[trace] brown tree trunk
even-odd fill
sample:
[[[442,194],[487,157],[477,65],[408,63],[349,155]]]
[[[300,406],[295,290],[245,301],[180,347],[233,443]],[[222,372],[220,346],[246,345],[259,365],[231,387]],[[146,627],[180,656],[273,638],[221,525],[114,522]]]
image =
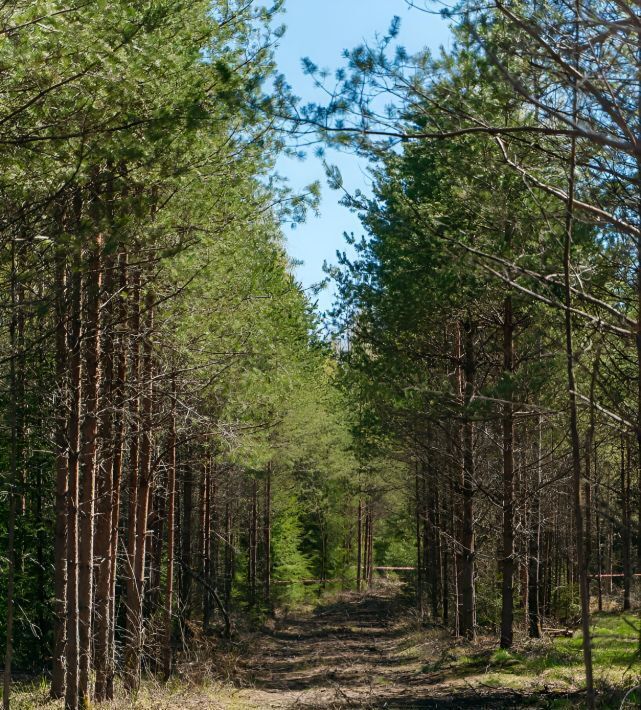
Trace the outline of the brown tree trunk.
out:
[[[574,209],[576,170],[576,138],[572,136],[570,149],[568,195],[565,224],[563,265],[564,269],[565,341],[570,417],[570,434],[572,450],[572,460],[573,504],[581,605],[583,641],[583,654],[586,677],[586,699],[588,710],[594,709],[594,695],[590,625],[588,573],[585,556],[583,483],[581,465],[580,439],[579,435],[574,368],[574,355],[572,313],[571,252],[574,227]],[[572,116],[575,121],[578,113],[576,80],[574,80],[572,103]],[[578,3],[575,3],[575,41],[578,34],[579,12]]]
[[[183,622],[190,617],[190,602],[192,582],[191,575],[184,573],[186,569],[192,569],[192,521],[193,499],[193,472],[190,463],[182,468],[183,474],[183,504],[181,520],[181,558],[180,563],[181,571],[180,602]]]
[[[141,279],[140,267],[136,266],[133,270],[131,303],[129,318],[130,340],[130,383],[133,390],[129,393],[131,426],[130,424],[128,499],[126,570],[126,588],[125,592],[126,600],[126,636],[125,643],[127,658],[124,663],[127,669],[131,668],[131,654],[137,642],[137,617],[136,612],[138,593],[136,586],[135,564],[136,556],[138,503],[140,443],[142,437],[140,417],[141,378],[140,357],[141,319],[140,297]],[[136,683],[130,677],[126,683]]]
[[[428,485],[427,508],[428,528],[430,533],[429,546],[431,562],[429,570],[430,592],[432,621],[436,621],[439,616],[439,606],[441,597],[442,575],[442,554],[440,532],[440,523],[439,504],[440,500],[437,477],[431,458],[428,463]]]
[[[172,638],[172,622],[174,575],[175,531],[176,483],[176,417],[175,413],[176,383],[174,374],[172,381],[171,415],[168,448],[168,459],[167,482],[168,493],[167,510],[167,558],[164,618],[164,635],[162,647],[162,670],[165,683],[169,678],[171,674],[172,650],[171,646]]]
[[[55,700],[64,696],[65,670],[64,658],[66,642],[65,630],[67,571],[66,538],[67,526],[68,458],[67,427],[68,409],[67,352],[67,319],[66,258],[62,248],[56,256],[56,378],[58,395],[55,438],[56,456],[55,539],[54,549],[55,561],[54,588],[54,643],[52,667],[51,697]]]
[[[68,444],[67,544],[67,589],[65,675],[65,710],[77,710],[78,706],[79,639],[78,614],[78,525],[79,477],[80,413],[82,396],[81,357],[80,351],[82,283],[79,246],[73,264],[71,290],[71,317],[69,333],[69,384],[70,406]]]
[[[225,607],[229,610],[231,603],[231,597],[233,585],[233,569],[234,565],[232,539],[233,539],[232,520],[232,511],[229,499],[229,493],[227,490],[225,504],[225,527],[224,572]]]
[[[601,504],[601,492],[600,483],[601,473],[598,466],[597,447],[595,442],[593,457],[593,468],[595,476],[595,526],[597,553],[596,559],[597,565],[597,591],[598,609],[599,613],[603,611],[603,584],[602,580],[603,574],[603,545],[601,523],[601,514],[600,510]]]
[[[167,488],[166,471],[164,471],[162,481],[154,482],[151,507],[151,511],[148,518],[148,525],[149,537],[147,566],[148,590],[145,603],[146,609],[143,613],[147,616],[153,615],[160,608],[161,588],[162,564],[164,529],[167,513]]]
[[[218,510],[218,469],[214,463],[212,463],[211,490],[210,496],[211,526],[212,533],[211,538],[211,553],[210,551],[211,562],[210,577],[209,582],[214,589],[218,589],[219,580],[220,558],[220,543],[219,517]]]
[[[542,634],[540,608],[540,583],[541,567],[540,563],[541,547],[541,498],[540,489],[542,478],[542,437],[543,425],[542,418],[539,414],[537,425],[537,441],[535,449],[536,457],[534,488],[531,496],[530,515],[530,525],[528,563],[529,567],[528,578],[528,634],[530,638],[540,638]]]
[[[9,710],[12,675],[13,650],[13,633],[14,623],[16,562],[15,555],[15,534],[18,500],[18,490],[22,432],[21,431],[22,384],[24,373],[18,370],[18,363],[21,358],[19,352],[22,345],[19,341],[19,322],[21,318],[20,311],[21,307],[18,282],[16,248],[16,242],[12,239],[11,248],[11,311],[9,333],[10,359],[9,376],[10,405],[9,410],[9,427],[11,440],[10,451],[9,504],[9,514],[7,522],[8,535],[6,556],[7,562],[6,619],[6,638],[3,680],[3,709]]]
[[[503,430],[503,497],[502,558],[501,562],[502,574],[502,594],[500,647],[506,649],[511,647],[513,641],[514,561],[514,424],[512,397],[512,377],[514,369],[514,329],[512,296],[507,295],[504,302],[503,345],[503,374],[509,381],[504,397],[502,426]]]
[[[621,528],[622,548],[623,578],[624,589],[623,600],[623,610],[628,611],[631,607],[631,541],[630,518],[630,457],[629,444],[625,436],[621,436],[621,463],[620,467],[621,491],[622,529]]]
[[[263,553],[264,557],[263,578],[263,592],[264,602],[268,608],[271,606],[271,501],[272,469],[272,464],[270,461],[267,465],[265,480],[263,522]]]
[[[422,514],[423,510],[422,489],[420,478],[420,465],[417,459],[415,465],[415,524],[417,569],[416,570],[416,603],[419,620],[422,621],[424,616],[423,571],[422,547]]]
[[[590,581],[592,577],[592,515],[593,503],[592,489],[594,477],[592,457],[596,426],[595,389],[600,360],[600,352],[597,348],[591,380],[589,396],[590,404],[590,422],[585,439],[585,467],[584,486],[585,508],[585,527],[586,531],[585,544],[585,561],[588,577],[588,596],[590,592]]]
[[[91,248],[86,276],[86,327],[83,337],[83,356],[84,364],[83,403],[84,407],[81,431],[80,466],[81,483],[79,503],[79,530],[80,534],[78,576],[79,649],[79,661],[78,690],[80,704],[88,706],[91,698],[90,687],[93,585],[94,508],[95,499],[97,422],[99,381],[100,333],[99,313],[100,307],[102,238],[98,235]]]
[[[153,391],[153,348],[152,344],[153,326],[153,293],[149,291],[145,300],[147,320],[143,351],[142,381],[141,386],[143,391],[142,400],[139,469],[137,478],[138,488],[136,493],[135,536],[133,564],[133,573],[134,583],[129,589],[134,593],[127,600],[129,612],[128,645],[125,652],[125,687],[130,691],[137,691],[140,685],[140,680],[143,634],[143,616],[147,528],[151,487],[152,421]]]
[[[368,515],[369,521],[369,534],[367,546],[368,547],[367,556],[368,563],[367,572],[367,586],[371,588],[374,574],[374,511],[371,500],[369,503]]]
[[[113,485],[109,553],[109,583],[108,634],[107,643],[106,700],[113,700],[115,671],[116,585],[120,514],[123,451],[125,435],[125,386],[127,362],[127,303],[123,293],[126,289],[128,284],[127,274],[128,270],[126,252],[122,251],[118,260],[120,288],[121,292],[118,299],[118,332],[115,342],[115,378],[112,395],[115,415],[115,424],[113,429],[112,480]]]
[[[362,548],[363,526],[363,501],[359,496],[358,507],[357,530],[357,575],[356,584],[357,592],[361,592],[362,578],[361,570],[362,560]]]
[[[200,474],[198,496],[198,506],[197,510],[198,518],[198,525],[196,542],[197,546],[196,563],[195,571],[201,579],[205,579],[204,574],[205,566],[206,544],[205,538],[206,520],[207,473],[207,463],[203,462]],[[197,589],[200,595],[197,606],[203,615],[206,602],[207,590],[201,583]]]
[[[363,580],[365,588],[367,589],[369,585],[369,577],[370,561],[369,556],[370,548],[369,544],[370,534],[370,511],[369,500],[366,500],[364,506],[364,514],[365,518],[364,523],[364,539],[363,544],[364,548],[363,552],[364,556],[363,569]]]
[[[464,403],[465,409],[463,431],[463,462],[462,485],[463,508],[462,529],[459,558],[460,620],[459,634],[469,639],[473,639],[475,635],[475,604],[474,581],[475,551],[474,516],[474,429],[469,410],[475,388],[474,325],[469,319],[464,325],[464,368],[465,380]]]
[[[102,364],[102,386],[100,396],[100,417],[98,433],[101,455],[98,469],[94,548],[95,573],[94,626],[94,656],[95,682],[94,697],[97,702],[106,700],[107,686],[109,638],[111,620],[110,616],[111,572],[110,567],[113,562],[110,547],[114,488],[113,481],[113,387],[114,383],[113,338],[113,291],[115,280],[115,259],[108,255],[105,260],[105,306],[103,307],[102,344],[100,355]]]
[[[211,615],[211,608],[212,594],[210,590],[211,582],[211,489],[213,462],[207,461],[205,467],[204,475],[205,481],[205,488],[203,540],[204,559],[203,562],[203,576],[206,585],[203,590],[203,629],[208,632]]]
[[[452,599],[454,603],[454,619],[455,633],[458,633],[458,608],[457,553],[453,543],[456,539],[456,524],[454,510],[456,495],[456,485],[458,470],[456,459],[457,452],[454,443],[454,437],[451,431],[452,427],[448,427],[447,440],[448,458],[450,462],[447,472],[444,491],[444,528],[446,535],[446,542],[444,546],[443,563],[443,594],[442,603],[444,624],[448,624],[450,620],[450,587],[452,591]],[[455,424],[457,431],[459,426]]]
[[[422,549],[423,553],[422,560],[422,565],[431,596],[433,579],[433,559],[431,545],[432,535],[432,531],[430,527],[430,496],[428,491],[432,484],[431,477],[431,466],[428,452],[428,460],[424,465],[421,486],[422,510]]]
[[[254,605],[256,601],[257,583],[257,563],[258,559],[257,555],[258,545],[258,502],[257,481],[254,476],[251,483],[251,499],[250,518],[249,541],[249,592],[250,604]]]

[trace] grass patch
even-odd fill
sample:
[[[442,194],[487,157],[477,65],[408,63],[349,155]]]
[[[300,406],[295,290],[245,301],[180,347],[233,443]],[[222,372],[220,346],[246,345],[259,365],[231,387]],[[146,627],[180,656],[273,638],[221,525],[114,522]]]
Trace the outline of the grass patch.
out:
[[[529,676],[549,675],[566,678],[583,672],[582,633],[578,632],[569,638],[563,637],[554,639],[548,642],[509,650],[497,649],[490,653],[474,654],[463,660],[472,670],[477,669],[481,660],[487,664],[487,672],[498,670],[518,675]],[[637,677],[641,671],[639,659],[639,621],[631,615],[611,614],[594,615],[592,622],[594,676],[608,676],[610,680],[620,681],[625,677]]]
[[[183,710],[197,707],[209,710],[254,710],[256,706],[252,703],[245,702],[236,689],[231,686],[215,682],[208,682],[198,686],[173,680],[167,685],[144,679],[140,691],[133,697],[128,695],[119,686],[114,701],[91,705],[91,710]],[[30,682],[17,682],[12,686],[11,701],[11,710],[63,710],[64,704],[62,700],[52,701],[49,696],[49,683],[45,680]]]
[[[584,678],[581,632],[577,632],[572,636],[538,641],[526,640],[509,650],[496,648],[494,639],[480,639],[476,645],[450,645],[447,651],[423,660],[422,669],[423,673],[438,673],[440,684],[459,680],[471,685],[489,688],[508,688],[529,693],[542,689],[572,692],[583,688]],[[594,675],[597,686],[605,693],[635,685],[641,676],[641,664],[639,656],[639,620],[632,614],[604,613],[592,616],[592,627]]]
[[[595,675],[605,672],[610,673],[637,676],[641,670],[639,659],[639,620],[628,614],[600,614],[594,616],[592,620],[593,658]],[[578,633],[571,638],[556,639],[554,646],[576,665],[582,667],[582,635]]]

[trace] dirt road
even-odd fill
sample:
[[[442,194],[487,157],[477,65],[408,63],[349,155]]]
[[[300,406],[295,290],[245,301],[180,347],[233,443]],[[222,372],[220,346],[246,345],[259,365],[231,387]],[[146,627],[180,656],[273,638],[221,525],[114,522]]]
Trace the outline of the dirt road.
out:
[[[337,603],[317,608],[313,614],[288,617],[280,621],[271,635],[261,637],[254,652],[245,665],[245,676],[253,686],[238,693],[236,707],[272,708],[457,708],[549,706],[543,698],[518,695],[514,690],[487,688],[448,670],[434,672],[424,664],[430,650],[425,648],[430,642],[412,629],[411,610],[404,608],[397,589],[390,588],[367,596],[347,595]]]

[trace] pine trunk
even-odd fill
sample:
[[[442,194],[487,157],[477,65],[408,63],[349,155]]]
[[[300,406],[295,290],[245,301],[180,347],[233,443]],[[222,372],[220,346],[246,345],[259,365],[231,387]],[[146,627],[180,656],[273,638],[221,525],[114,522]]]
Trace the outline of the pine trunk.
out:
[[[621,463],[620,467],[621,489],[622,526],[621,531],[622,547],[623,581],[624,590],[623,597],[623,611],[629,611],[631,607],[631,541],[630,518],[630,456],[629,445],[626,437],[621,436]]]
[[[111,620],[110,616],[111,570],[113,559],[110,548],[114,486],[113,485],[113,386],[114,382],[113,339],[113,303],[112,296],[115,280],[114,275],[115,263],[113,257],[109,256],[105,259],[105,306],[103,307],[102,344],[100,355],[102,364],[102,386],[100,394],[99,438],[101,455],[98,470],[94,549],[95,570],[94,629],[94,656],[95,682],[94,697],[97,702],[106,700],[107,686],[109,637]]]
[[[167,482],[168,493],[167,510],[167,557],[164,617],[164,634],[162,646],[162,667],[163,677],[166,683],[171,674],[172,656],[172,632],[173,624],[172,620],[173,606],[174,573],[175,533],[176,485],[176,424],[175,405],[176,393],[175,374],[172,379],[172,393],[170,426],[168,446],[168,459]]]
[[[56,378],[58,395],[55,437],[56,457],[55,537],[54,550],[55,559],[54,582],[54,643],[52,667],[51,697],[55,700],[64,696],[65,672],[64,658],[66,642],[66,598],[67,576],[67,516],[66,503],[68,491],[67,421],[69,414],[68,405],[67,354],[67,321],[68,317],[66,273],[66,259],[63,251],[59,250],[56,257]]]
[[[141,388],[143,392],[142,400],[139,467],[137,479],[138,487],[136,494],[135,533],[133,564],[133,573],[134,585],[129,589],[134,593],[128,598],[129,622],[128,646],[125,653],[125,686],[130,692],[139,690],[143,639],[143,616],[145,585],[145,570],[147,529],[151,488],[152,420],[153,392],[153,349],[152,345],[153,323],[153,294],[149,291],[145,300],[147,320],[144,340]]]
[[[13,635],[15,611],[15,586],[16,570],[15,535],[18,500],[18,490],[22,432],[21,431],[22,382],[24,374],[18,367],[21,357],[19,350],[23,346],[19,335],[21,315],[20,291],[18,283],[16,243],[13,239],[11,246],[11,311],[9,331],[10,360],[9,377],[10,404],[9,408],[10,454],[9,503],[9,514],[7,522],[8,537],[6,554],[7,566],[6,613],[6,635],[3,680],[3,709],[9,710],[12,675],[13,651]]]
[[[528,576],[528,634],[530,638],[540,638],[542,634],[540,608],[540,585],[541,567],[540,563],[541,547],[541,497],[540,490],[542,475],[542,433],[543,427],[542,418],[539,414],[537,425],[537,441],[535,449],[536,460],[535,467],[534,489],[531,496],[528,562],[529,567]]]
[[[505,299],[504,306],[503,339],[503,375],[509,380],[503,407],[503,500],[502,557],[501,563],[502,571],[502,597],[500,643],[501,648],[506,649],[512,647],[513,637],[514,564],[514,423],[511,379],[514,368],[514,331],[512,298],[509,294]]]
[[[134,267],[133,276],[130,318],[130,383],[133,390],[130,394],[130,416],[131,420],[129,450],[128,508],[127,529],[126,576],[126,613],[125,666],[129,673],[126,683],[129,687],[135,687],[135,678],[131,679],[132,654],[134,654],[138,636],[137,627],[138,618],[136,612],[138,596],[135,568],[138,523],[137,519],[138,505],[140,443],[141,437],[140,406],[141,390],[140,345],[141,334],[140,296],[141,280],[140,267]]]
[[[128,306],[123,294],[128,284],[127,253],[122,251],[118,259],[120,294],[118,300],[118,333],[115,343],[115,377],[112,396],[115,415],[115,423],[113,433],[112,475],[111,479],[113,485],[109,552],[110,560],[108,567],[110,575],[109,584],[110,594],[109,598],[106,683],[106,700],[112,700],[114,693],[115,665],[116,589],[120,512],[122,469],[125,434],[125,386],[127,370],[127,322]]]
[[[465,409],[463,431],[463,470],[462,481],[463,511],[460,559],[459,558],[460,618],[459,634],[469,639],[473,639],[475,635],[475,598],[474,587],[475,545],[474,522],[474,430],[469,410],[474,392],[475,367],[474,352],[474,325],[468,320],[464,325],[464,368],[465,382],[464,401]]]
[[[572,452],[573,507],[581,604],[584,664],[586,677],[587,705],[589,710],[594,709],[594,697],[590,622],[588,573],[585,556],[584,527],[584,510],[583,487],[574,368],[574,354],[572,312],[571,253],[574,225],[574,210],[576,167],[576,138],[572,136],[570,145],[568,194],[565,224],[563,265],[564,270],[565,340],[570,416],[570,433]],[[578,110],[576,80],[574,80],[572,103],[572,120],[576,121]],[[575,18],[576,32],[578,36],[579,12],[578,4],[575,4]]]
[[[268,608],[271,606],[271,491],[272,465],[270,461],[267,466],[265,481],[263,520],[263,552],[264,556],[263,579],[263,592],[264,602]]]
[[[83,412],[81,432],[80,463],[81,482],[79,504],[79,533],[78,598],[79,638],[79,663],[78,692],[81,705],[89,706],[91,700],[90,685],[92,625],[94,519],[96,468],[98,396],[99,389],[100,325],[99,319],[101,287],[101,261],[102,239],[97,236],[89,255],[88,270],[86,274],[86,326],[83,338],[83,393]]]
[[[69,333],[69,384],[70,408],[68,442],[68,485],[67,508],[67,589],[65,674],[65,710],[77,710],[78,706],[79,639],[78,616],[78,526],[79,480],[80,413],[82,397],[81,357],[80,351],[82,284],[80,259],[78,251],[73,264],[71,290],[71,319]]]

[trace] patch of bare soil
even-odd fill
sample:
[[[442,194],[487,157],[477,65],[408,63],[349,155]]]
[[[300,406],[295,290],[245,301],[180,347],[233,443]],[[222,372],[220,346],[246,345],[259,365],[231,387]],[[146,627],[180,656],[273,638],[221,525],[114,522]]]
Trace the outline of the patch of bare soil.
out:
[[[242,664],[243,688],[229,707],[244,708],[414,708],[550,707],[562,698],[552,690],[522,692],[508,688],[495,688],[450,668],[431,670],[425,667],[425,643],[416,643],[416,625],[411,622],[412,612],[399,594],[398,587],[389,586],[365,595],[345,594],[337,602],[317,608],[313,613],[288,616],[279,620],[273,632],[255,638]],[[446,647],[430,649],[437,656],[446,653]],[[575,706],[566,693],[564,699]]]

